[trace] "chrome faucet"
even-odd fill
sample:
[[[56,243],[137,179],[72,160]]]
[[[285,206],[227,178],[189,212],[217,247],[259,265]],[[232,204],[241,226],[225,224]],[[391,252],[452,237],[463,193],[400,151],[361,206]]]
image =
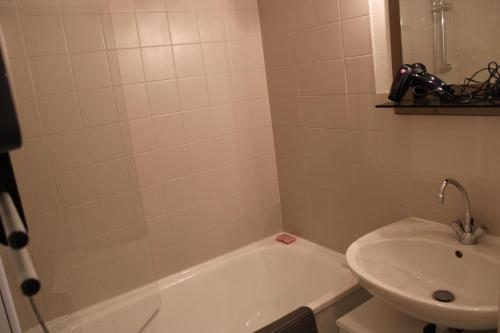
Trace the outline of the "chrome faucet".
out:
[[[456,180],[452,178],[448,178],[443,180],[439,191],[435,198],[438,203],[444,203],[444,192],[448,184],[454,185],[460,192],[464,201],[465,207],[465,221],[461,221],[460,219],[454,221],[449,224],[459,237],[459,243],[466,245],[472,245],[477,244],[477,240],[486,233],[486,228],[482,225],[481,225],[474,229],[474,222],[471,216],[471,210],[470,201],[467,193],[464,187]]]

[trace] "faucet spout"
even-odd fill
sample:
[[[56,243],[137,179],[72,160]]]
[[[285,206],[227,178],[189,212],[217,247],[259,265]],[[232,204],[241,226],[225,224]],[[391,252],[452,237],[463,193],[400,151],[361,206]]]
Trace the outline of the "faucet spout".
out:
[[[436,196],[436,201],[439,203],[444,203],[444,198],[445,190],[449,184],[454,185],[460,192],[462,196],[464,202],[465,208],[465,220],[459,223],[463,231],[462,233],[457,232],[458,230],[456,224],[453,229],[459,234],[459,239],[462,244],[471,245],[476,243],[478,237],[474,237],[473,222],[471,215],[471,207],[469,197],[465,189],[461,183],[456,180],[452,178],[445,178],[441,184],[440,189]]]
[[[471,208],[470,201],[467,193],[465,189],[461,183],[456,180],[452,178],[445,178],[441,184],[440,190],[436,196],[438,203],[444,203],[444,196],[445,190],[449,184],[454,185],[460,192],[462,196],[465,206],[465,221],[463,222],[464,232],[472,232],[472,227]]]

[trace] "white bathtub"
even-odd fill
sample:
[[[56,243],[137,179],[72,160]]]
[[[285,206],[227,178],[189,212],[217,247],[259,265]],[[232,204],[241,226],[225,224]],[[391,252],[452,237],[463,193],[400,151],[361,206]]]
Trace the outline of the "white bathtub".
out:
[[[345,264],[344,255],[299,238],[294,243],[287,245],[275,241],[275,235],[163,279],[157,282],[104,302],[65,317],[59,318],[49,323],[52,332],[105,333],[115,332],[126,333],[150,332],[161,333],[240,333],[253,332],[302,305],[306,305],[313,309],[321,332],[337,332],[335,325],[336,319],[369,297],[359,286]],[[28,332],[41,332],[35,328]]]

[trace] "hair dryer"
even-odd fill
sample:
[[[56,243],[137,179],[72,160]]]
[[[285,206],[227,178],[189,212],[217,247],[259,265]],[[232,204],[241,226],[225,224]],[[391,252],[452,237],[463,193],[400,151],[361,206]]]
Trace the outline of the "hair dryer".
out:
[[[420,63],[416,63],[412,65],[405,64],[400,67],[396,75],[392,84],[389,99],[396,102],[400,102],[403,98],[411,86],[414,98],[419,99],[424,98],[430,94],[446,100],[452,100],[455,98],[453,90],[442,80],[438,77],[426,71],[426,66]]]

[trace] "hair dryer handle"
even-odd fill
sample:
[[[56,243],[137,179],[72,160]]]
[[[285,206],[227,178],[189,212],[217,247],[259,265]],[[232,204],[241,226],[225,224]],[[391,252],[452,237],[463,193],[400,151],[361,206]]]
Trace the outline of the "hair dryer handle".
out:
[[[409,88],[411,84],[412,76],[412,67],[407,64],[403,64],[400,68],[396,74],[390,90],[389,99],[396,102],[400,102],[403,98]]]

